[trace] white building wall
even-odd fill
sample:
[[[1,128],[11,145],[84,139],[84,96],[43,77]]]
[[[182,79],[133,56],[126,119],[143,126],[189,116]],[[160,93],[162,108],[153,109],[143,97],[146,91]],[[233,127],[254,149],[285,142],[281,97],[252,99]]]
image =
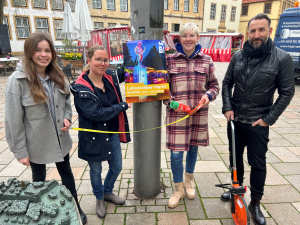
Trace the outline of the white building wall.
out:
[[[203,32],[207,32],[208,29],[213,29],[217,31],[219,27],[221,15],[222,5],[226,5],[227,6],[225,24],[226,30],[238,32],[239,26],[240,16],[241,12],[242,0],[205,0],[204,6],[203,27]],[[211,9],[211,5],[212,3],[216,4],[216,15],[214,20],[210,20]],[[236,6],[236,12],[235,21],[230,21],[231,14],[231,10],[232,6]]]
[[[29,17],[30,29],[30,33],[32,33],[36,32],[36,27],[35,18],[38,17],[46,17],[48,18],[48,22],[49,32],[54,42],[54,45],[62,45],[62,41],[56,41],[55,38],[55,33],[53,21],[53,18],[59,19],[63,19],[63,11],[52,11],[51,5],[49,0],[46,0],[47,4],[47,9],[40,9],[32,8],[32,1],[27,1],[28,7],[26,8],[19,7],[17,8],[11,5],[11,1],[7,1],[7,6],[5,6],[3,11],[5,16],[9,16],[8,17],[11,33],[11,41],[10,39],[11,48],[12,52],[23,52],[24,48],[24,43],[26,39],[18,39],[17,30],[16,32],[15,16],[27,16]]]

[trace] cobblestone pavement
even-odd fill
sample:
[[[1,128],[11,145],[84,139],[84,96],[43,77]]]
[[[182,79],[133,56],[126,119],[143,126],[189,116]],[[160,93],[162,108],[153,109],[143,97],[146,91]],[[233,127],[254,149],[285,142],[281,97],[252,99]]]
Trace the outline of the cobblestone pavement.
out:
[[[230,214],[229,204],[221,202],[219,198],[223,190],[214,186],[219,183],[230,183],[230,174],[228,168],[228,142],[226,132],[226,121],[221,112],[222,101],[219,95],[216,100],[210,104],[209,117],[210,147],[200,147],[194,176],[197,192],[196,199],[190,200],[186,198],[180,201],[180,205],[174,209],[167,208],[167,202],[174,188],[170,166],[170,153],[165,147],[165,129],[162,130],[161,151],[161,180],[166,187],[156,198],[144,200],[136,197],[133,193],[134,188],[133,143],[122,144],[123,164],[123,169],[116,182],[114,192],[125,199],[127,203],[123,206],[116,206],[110,203],[106,205],[108,213],[105,219],[101,220],[95,215],[95,199],[93,195],[89,177],[89,169],[88,164],[77,157],[77,131],[70,130],[74,142],[71,154],[71,161],[82,208],[88,214],[88,225],[96,225],[101,224],[108,225],[139,225],[143,224],[152,225],[188,225],[227,225],[234,224]],[[262,208],[268,224],[290,225],[299,224],[300,218],[300,116],[300,86],[296,84],[296,93],[290,105],[276,123],[270,129],[270,135],[269,150],[267,154],[267,176],[265,188],[265,194],[262,200]],[[31,170],[17,162],[10,151],[5,139],[4,121],[5,107],[4,93],[7,77],[0,76],[0,182],[12,177],[31,181]],[[215,63],[217,76],[221,85],[228,63]],[[47,179],[60,179],[54,164],[48,164],[47,169]],[[249,186],[249,166],[245,156],[245,185]],[[78,127],[76,111],[73,104],[73,115],[74,127]],[[107,163],[103,162],[103,174],[106,175],[108,168]],[[128,114],[132,129],[132,109],[129,109]],[[249,190],[245,197],[246,203],[250,201]],[[165,109],[163,105],[163,122],[165,117]],[[122,87],[124,92],[124,83]]]

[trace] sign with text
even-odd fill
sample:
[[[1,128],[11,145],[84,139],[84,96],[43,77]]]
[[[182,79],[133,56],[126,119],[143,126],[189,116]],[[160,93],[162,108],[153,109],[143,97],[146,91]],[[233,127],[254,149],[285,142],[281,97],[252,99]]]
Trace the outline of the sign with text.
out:
[[[165,49],[164,42],[157,40],[144,40],[140,41],[130,41],[123,44],[124,67],[125,75],[125,88],[126,102],[131,103],[160,100],[168,99],[170,95],[168,79],[168,74],[166,69],[165,58]]]

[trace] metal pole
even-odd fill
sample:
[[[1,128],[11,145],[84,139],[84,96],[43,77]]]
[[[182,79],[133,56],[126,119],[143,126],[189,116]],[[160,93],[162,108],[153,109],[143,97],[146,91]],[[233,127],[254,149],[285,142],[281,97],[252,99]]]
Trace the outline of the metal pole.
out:
[[[160,192],[160,175],[161,153],[161,129],[158,129],[145,132],[134,133],[133,137],[134,147],[134,194],[139,197],[146,199],[156,197]],[[159,0],[131,0],[131,35],[134,40],[163,40],[163,1]],[[160,100],[151,102],[133,103],[133,130],[142,130],[161,126],[161,120],[162,104]]]

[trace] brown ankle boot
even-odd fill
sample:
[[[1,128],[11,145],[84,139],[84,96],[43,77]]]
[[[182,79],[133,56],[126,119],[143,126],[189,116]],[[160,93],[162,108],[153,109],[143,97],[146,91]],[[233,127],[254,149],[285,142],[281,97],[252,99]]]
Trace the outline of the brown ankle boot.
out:
[[[190,199],[195,199],[195,190],[193,186],[193,178],[194,180],[193,174],[187,173],[185,173],[185,178],[184,185],[186,192],[187,197]]]
[[[185,194],[183,182],[179,182],[181,183],[175,183],[175,191],[169,200],[168,205],[168,207],[172,208],[176,208],[174,207],[178,206],[180,199],[183,199],[185,196]]]

